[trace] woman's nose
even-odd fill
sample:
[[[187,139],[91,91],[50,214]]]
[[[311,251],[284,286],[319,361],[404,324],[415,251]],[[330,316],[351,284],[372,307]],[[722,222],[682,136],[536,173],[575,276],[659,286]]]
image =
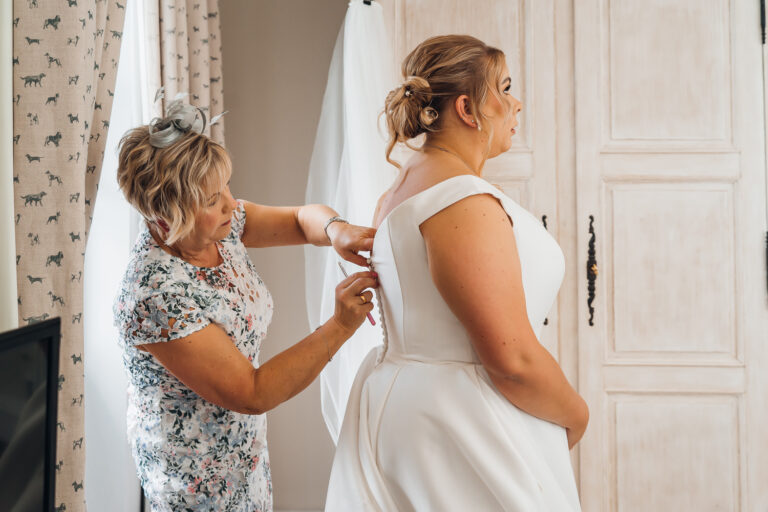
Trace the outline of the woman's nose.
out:
[[[237,208],[237,202],[236,200],[231,193],[231,192],[228,186],[225,193],[228,197],[229,200],[225,203],[225,208],[226,208],[231,211]]]

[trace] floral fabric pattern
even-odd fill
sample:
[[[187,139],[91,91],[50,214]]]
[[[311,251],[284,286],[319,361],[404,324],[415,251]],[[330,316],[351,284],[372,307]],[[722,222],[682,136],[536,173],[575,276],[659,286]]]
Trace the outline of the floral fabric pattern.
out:
[[[216,244],[224,262],[216,267],[198,267],[164,252],[155,241],[145,225],[137,240],[114,307],[115,322],[120,332],[120,344],[124,351],[123,362],[129,377],[128,434],[141,483],[153,511],[272,511],[272,484],[266,438],[266,416],[239,414],[206,401],[176,378],[149,353],[136,349],[137,345],[165,342],[184,337],[213,323],[225,330],[240,351],[257,367],[259,351],[273,313],[272,298],[249,258],[241,239],[245,223],[245,209],[240,200],[233,214],[230,234]]]

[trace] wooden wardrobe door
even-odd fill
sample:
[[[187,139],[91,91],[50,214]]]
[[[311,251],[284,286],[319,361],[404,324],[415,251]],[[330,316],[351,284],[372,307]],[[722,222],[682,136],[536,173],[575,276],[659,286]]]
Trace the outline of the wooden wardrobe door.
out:
[[[579,326],[579,388],[591,408],[590,426],[581,446],[581,497],[584,511],[768,511],[768,314],[765,275],[765,180],[763,102],[759,3],[733,0],[580,0],[574,3],[578,255],[582,274],[578,298]],[[596,260],[595,298],[588,298],[588,254],[593,247]]]

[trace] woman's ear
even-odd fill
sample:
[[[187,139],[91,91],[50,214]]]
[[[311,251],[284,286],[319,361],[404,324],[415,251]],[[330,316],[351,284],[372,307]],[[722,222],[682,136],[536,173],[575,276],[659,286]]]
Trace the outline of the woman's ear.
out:
[[[456,98],[454,106],[459,120],[471,128],[477,128],[477,122],[471,112],[469,98],[467,95],[461,95]]]

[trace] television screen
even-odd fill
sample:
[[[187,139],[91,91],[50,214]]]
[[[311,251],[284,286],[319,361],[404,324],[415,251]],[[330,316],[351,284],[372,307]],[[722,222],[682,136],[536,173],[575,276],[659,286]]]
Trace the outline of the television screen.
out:
[[[0,510],[27,512],[52,511],[54,501],[56,417],[60,328],[60,318],[54,318],[46,321],[0,334]]]

